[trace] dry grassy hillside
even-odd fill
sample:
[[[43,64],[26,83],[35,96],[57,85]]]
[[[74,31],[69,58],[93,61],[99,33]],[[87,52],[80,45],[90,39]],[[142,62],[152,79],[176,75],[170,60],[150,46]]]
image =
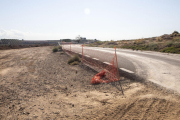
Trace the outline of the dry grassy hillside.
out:
[[[158,37],[146,38],[131,40],[127,40],[109,41],[99,41],[88,45],[86,46],[97,47],[108,47],[112,48],[115,47],[120,48],[124,48],[136,50],[144,50],[155,51],[171,53],[176,53],[180,54],[180,33],[176,31],[173,32],[173,33],[169,35],[170,34],[165,34],[161,36]]]

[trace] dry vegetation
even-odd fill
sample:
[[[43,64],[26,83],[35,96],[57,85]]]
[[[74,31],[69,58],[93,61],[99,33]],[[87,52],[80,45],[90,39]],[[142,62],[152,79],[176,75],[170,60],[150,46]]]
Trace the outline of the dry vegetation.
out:
[[[72,56],[74,57],[69,58],[68,63],[68,64],[73,65],[78,65],[81,61],[80,57],[76,54],[77,55]]]
[[[95,43],[89,45],[87,46],[96,47],[107,47],[114,48],[112,47],[123,48],[137,50],[143,50],[156,51],[170,53],[175,53],[180,54],[180,33],[176,31],[173,32],[173,33],[169,35],[167,34],[157,37],[148,38],[144,38],[135,40],[129,40],[111,41],[105,41],[103,42],[99,41]]]

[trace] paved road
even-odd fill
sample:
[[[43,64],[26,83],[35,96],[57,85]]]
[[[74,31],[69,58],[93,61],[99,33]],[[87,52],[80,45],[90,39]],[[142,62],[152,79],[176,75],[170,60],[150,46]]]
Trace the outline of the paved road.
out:
[[[178,54],[172,54],[155,52],[147,51],[136,51],[124,49],[117,49],[118,64],[120,69],[125,71],[131,74],[135,74],[145,79],[153,82],[162,86],[176,91],[180,93],[180,55]],[[114,53],[114,49],[112,48],[89,47],[84,47],[84,54],[94,58],[94,57],[97,58],[103,62],[109,62],[107,56],[101,56],[98,52]],[[76,52],[81,53],[82,49],[83,48],[79,45],[71,45],[71,49]],[[69,45],[66,45],[65,48],[69,49]],[[88,52],[92,50],[94,51],[92,52]]]

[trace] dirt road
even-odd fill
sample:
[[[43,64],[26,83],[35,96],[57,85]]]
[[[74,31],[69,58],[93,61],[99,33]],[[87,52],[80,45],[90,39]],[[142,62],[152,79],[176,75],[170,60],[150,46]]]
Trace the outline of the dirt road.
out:
[[[122,119],[180,119],[180,104],[179,95],[172,94],[161,88],[148,84],[141,83],[137,81],[121,77],[121,81],[125,96],[123,96],[118,82],[114,83],[94,85],[90,85],[90,81],[96,72],[82,65],[70,66],[67,64],[68,56],[59,52],[55,53],[52,53],[52,47],[36,47],[34,48],[30,48],[11,50],[0,50],[0,119],[5,120],[13,120],[22,119],[33,120],[35,119],[40,120],[79,119]]]

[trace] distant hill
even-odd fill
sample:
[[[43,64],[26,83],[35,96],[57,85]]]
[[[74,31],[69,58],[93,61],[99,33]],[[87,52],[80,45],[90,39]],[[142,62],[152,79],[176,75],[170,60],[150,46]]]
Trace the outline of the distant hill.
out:
[[[146,38],[130,40],[126,40],[110,41],[98,41],[94,43],[88,45],[86,46],[97,47],[107,47],[112,48],[114,47],[119,48],[123,48],[137,50],[141,50],[156,51],[170,53],[175,53],[180,54],[180,33],[177,31],[175,31],[171,34],[165,34],[161,36],[157,37]]]
[[[27,48],[28,47],[36,47],[45,46],[58,45],[58,41],[60,40],[56,40],[50,41],[52,40],[47,41],[39,40],[26,40],[10,39],[1,39],[0,42],[0,50],[11,49]]]
[[[0,41],[0,45],[34,45],[47,44],[51,44],[49,45],[53,44],[56,44],[60,41],[58,40],[25,40],[11,39],[1,39]]]

